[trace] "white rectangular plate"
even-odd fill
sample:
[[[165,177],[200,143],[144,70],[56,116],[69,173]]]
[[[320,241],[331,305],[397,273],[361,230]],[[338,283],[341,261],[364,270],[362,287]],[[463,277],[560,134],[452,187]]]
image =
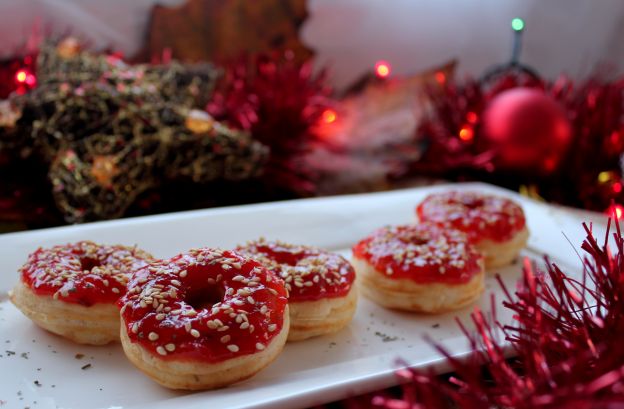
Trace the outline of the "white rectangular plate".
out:
[[[135,244],[159,257],[168,257],[193,247],[208,246],[228,248],[260,236],[322,247],[350,256],[350,246],[382,225],[408,223],[414,219],[414,207],[427,193],[450,189],[472,189],[509,196],[522,204],[525,210],[531,235],[528,248],[523,254],[538,259],[546,252],[569,269],[579,270],[580,263],[574,252],[584,237],[580,217],[592,217],[526,199],[512,192],[484,184],[456,184],[379,193],[292,201],[187,212],[0,235],[0,408],[176,408],[302,408],[389,386],[397,382],[394,373],[399,358],[415,367],[444,369],[444,360],[422,339],[426,335],[443,344],[457,356],[470,353],[467,343],[454,321],[456,316],[467,323],[474,306],[457,312],[439,315],[417,315],[386,310],[360,298],[355,318],[348,327],[336,334],[288,345],[272,365],[248,381],[220,390],[196,393],[173,392],[156,385],[127,362],[120,346],[90,347],[73,344],[39,329],[17,311],[8,300],[7,294],[18,279],[17,269],[37,247],[88,239],[104,243]],[[490,294],[494,293],[500,302],[503,296],[492,275],[498,271],[511,290],[521,273],[521,262],[489,273],[485,292],[478,305],[485,310],[490,310]],[[594,216],[599,235],[604,231],[603,218]],[[564,241],[563,230],[575,248]],[[503,307],[496,309],[505,320]]]

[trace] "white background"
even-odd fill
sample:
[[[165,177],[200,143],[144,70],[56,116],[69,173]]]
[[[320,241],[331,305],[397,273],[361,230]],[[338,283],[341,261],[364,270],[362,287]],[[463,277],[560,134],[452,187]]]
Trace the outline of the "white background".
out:
[[[460,60],[460,75],[471,74],[477,76],[490,65],[505,61],[509,57],[511,37],[509,22],[514,17],[523,17],[527,23],[523,56],[523,61],[538,69],[542,74],[551,78],[564,71],[577,78],[588,74],[599,63],[609,63],[619,70],[624,66],[624,2],[619,0],[351,0],[309,0],[308,6],[311,16],[303,28],[302,35],[306,43],[318,51],[318,65],[331,63],[334,81],[338,85],[344,85],[372,66],[377,59],[385,59],[391,62],[395,73],[411,73],[440,64],[452,58]],[[20,48],[36,23],[59,32],[69,30],[89,39],[94,46],[112,46],[131,56],[143,43],[150,8],[154,3],[178,5],[181,0],[0,0],[0,54],[6,54]]]

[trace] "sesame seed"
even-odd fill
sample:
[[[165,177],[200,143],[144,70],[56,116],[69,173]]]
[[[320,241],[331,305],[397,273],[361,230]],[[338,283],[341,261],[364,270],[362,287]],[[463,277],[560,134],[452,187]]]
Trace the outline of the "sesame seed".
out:
[[[268,329],[269,332],[273,332],[277,329],[277,325],[275,324],[270,324],[267,329]]]
[[[134,323],[131,328],[131,331],[135,334],[139,333],[138,332],[138,323]]]
[[[170,352],[172,352],[174,351],[176,347],[175,344],[171,343],[169,343],[165,345],[165,349]]]
[[[256,343],[256,349],[260,350],[264,350],[265,349],[265,345],[264,345],[260,343]]]
[[[237,281],[239,282],[244,280],[245,278],[245,277],[241,275],[238,275],[234,277],[233,276],[232,281]]]
[[[220,332],[227,331],[229,328],[229,326],[225,325],[227,326],[223,326],[221,327],[216,331]]]
[[[191,328],[190,333],[193,337],[198,338],[200,337],[200,333],[196,329],[192,329]]]
[[[237,345],[231,344],[227,346],[227,349],[231,351],[232,352],[237,352],[239,351],[239,347]]]
[[[171,284],[175,285],[176,286],[181,286],[181,282],[177,280],[173,279],[172,281],[171,279]]]
[[[157,353],[164,356],[165,355],[167,355],[166,349],[161,346],[158,346],[156,349]]]
[[[230,335],[225,335],[220,338],[220,342],[225,343],[226,343],[230,341],[231,337]]]
[[[156,341],[159,337],[159,335],[158,334],[154,332],[150,332],[148,335],[148,339],[151,341]]]
[[[164,318],[167,316],[163,313],[158,313],[155,318],[157,318],[155,319],[160,321],[165,319]]]
[[[242,329],[243,330],[249,328],[250,323],[246,321],[242,323],[241,322],[240,329]]]
[[[215,329],[219,326],[212,320],[210,320],[206,322],[207,326],[211,329]]]

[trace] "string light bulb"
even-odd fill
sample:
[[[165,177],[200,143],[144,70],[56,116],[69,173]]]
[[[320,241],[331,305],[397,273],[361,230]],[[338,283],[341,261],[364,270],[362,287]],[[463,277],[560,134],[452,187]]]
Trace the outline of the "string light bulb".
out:
[[[472,141],[472,140],[474,136],[474,132],[472,128],[467,126],[465,126],[460,129],[459,134],[459,138],[464,141],[467,142]]]
[[[520,18],[513,18],[511,22],[511,26],[514,31],[523,31],[525,26],[524,20]]]
[[[607,215],[618,220],[621,220],[623,215],[624,215],[624,206],[623,206],[619,204],[612,204],[607,210]]]
[[[19,83],[26,83],[26,82],[28,75],[27,71],[22,69],[21,69],[17,71],[15,75],[15,80]]]
[[[391,66],[387,61],[381,60],[376,62],[375,67],[375,73],[378,78],[386,78],[390,75],[392,70]]]
[[[331,124],[337,120],[337,112],[332,109],[326,109],[322,114],[322,121],[327,124]]]

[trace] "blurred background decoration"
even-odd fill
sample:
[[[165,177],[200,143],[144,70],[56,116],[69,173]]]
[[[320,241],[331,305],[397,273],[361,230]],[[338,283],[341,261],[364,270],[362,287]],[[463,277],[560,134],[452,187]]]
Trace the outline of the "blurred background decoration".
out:
[[[127,8],[88,6],[82,1],[32,0],[26,15],[26,3],[12,4],[12,21],[2,27],[0,78],[0,216],[5,230],[20,229],[232,204],[380,190],[447,180],[485,180],[543,200],[610,213],[624,205],[622,157],[624,153],[622,79],[618,74],[622,53],[613,39],[620,31],[616,17],[624,13],[614,2],[610,13],[579,5],[583,18],[571,16],[570,6],[555,13],[552,6],[511,2],[506,7],[490,2],[492,17],[482,24],[468,19],[455,21],[462,13],[448,11],[449,2],[419,6],[400,1],[382,10],[373,2],[298,0],[257,2],[202,0],[168,1],[158,5],[142,0]],[[601,24],[588,41],[579,39],[584,26],[600,19]],[[418,36],[422,29],[436,34],[441,29],[430,26],[436,15],[446,31],[438,36]],[[561,47],[561,34],[569,35],[566,44],[575,41],[574,47]],[[578,58],[583,53],[593,60],[590,68]],[[393,18],[393,25],[379,23],[372,12],[382,20]],[[562,29],[558,20],[570,17]],[[513,11],[528,18],[514,18]]]

